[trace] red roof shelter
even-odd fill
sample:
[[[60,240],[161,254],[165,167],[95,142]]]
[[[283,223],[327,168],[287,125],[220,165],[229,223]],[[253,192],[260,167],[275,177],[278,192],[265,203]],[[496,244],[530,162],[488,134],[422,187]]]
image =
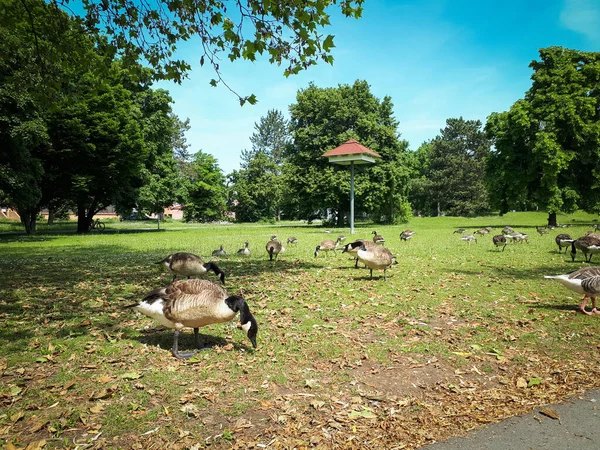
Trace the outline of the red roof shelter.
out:
[[[380,155],[357,142],[356,140],[350,139],[340,146],[326,152],[321,156],[329,158],[329,162],[342,165],[350,165],[351,169],[351,181],[350,204],[350,216],[351,234],[354,234],[354,164],[362,164],[375,163],[375,158],[380,158]]]

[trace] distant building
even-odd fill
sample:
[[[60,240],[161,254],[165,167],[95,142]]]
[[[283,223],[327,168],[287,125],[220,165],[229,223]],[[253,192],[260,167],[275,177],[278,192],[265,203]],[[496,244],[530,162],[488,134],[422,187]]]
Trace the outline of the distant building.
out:
[[[14,220],[20,221],[20,217],[18,213],[14,210],[10,208],[6,207],[1,207],[0,210],[0,217],[1,219]]]
[[[174,220],[182,220],[183,218],[183,206],[177,203],[174,203],[174,204],[166,208],[164,208],[164,216],[172,218]]]

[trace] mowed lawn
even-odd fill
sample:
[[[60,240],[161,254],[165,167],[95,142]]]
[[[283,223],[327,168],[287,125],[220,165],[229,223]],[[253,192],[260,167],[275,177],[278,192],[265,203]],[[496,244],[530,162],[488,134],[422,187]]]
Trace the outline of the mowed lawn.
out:
[[[543,275],[566,273],[586,265],[582,255],[559,254],[553,237],[562,232],[577,238],[592,230],[593,215],[559,215],[558,222],[567,226],[540,237],[534,227],[546,223],[545,213],[511,213],[502,217],[462,218],[420,218],[399,226],[359,225],[354,237],[371,239],[373,229],[386,238],[386,245],[398,258],[384,282],[382,272],[370,273],[345,254],[312,256],[318,242],[344,234],[350,243],[349,229],[333,229],[329,235],[323,227],[289,223],[273,225],[185,225],[170,223],[159,233],[144,225],[108,224],[107,231],[84,236],[47,232],[33,236],[0,234],[0,440],[6,448],[216,448],[415,448],[600,386],[600,356],[597,339],[600,329],[600,316],[587,316],[577,311],[581,297]],[[201,328],[202,339],[213,346],[190,361],[179,361],[170,354],[173,332],[125,307],[152,289],[169,284],[173,276],[154,263],[177,250],[191,252],[216,262],[227,275],[225,289],[246,299],[259,324],[258,348],[254,350],[236,321]],[[509,244],[503,253],[493,246],[492,239],[506,224],[530,235],[529,243]],[[299,239],[271,263],[264,246],[273,233],[285,242],[290,235]],[[469,245],[452,232],[461,226],[474,231],[489,225],[496,229]],[[184,330],[179,347],[185,350],[194,346],[192,330]],[[230,257],[216,260],[209,255],[222,244]],[[248,239],[252,255],[245,258],[234,254]],[[409,242],[400,242],[399,233],[408,227],[416,232]]]

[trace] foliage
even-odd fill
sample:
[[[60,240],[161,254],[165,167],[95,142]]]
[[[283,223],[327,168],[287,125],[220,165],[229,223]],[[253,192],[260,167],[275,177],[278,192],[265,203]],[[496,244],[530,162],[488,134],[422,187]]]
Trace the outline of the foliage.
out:
[[[438,216],[442,212],[448,215],[459,216],[481,215],[489,211],[486,188],[482,175],[485,169],[485,159],[489,152],[490,145],[482,128],[481,122],[477,120],[465,120],[461,117],[457,119],[447,119],[445,128],[441,130],[441,134],[431,141],[428,152],[427,177],[429,184],[425,186],[428,194],[436,203]]]
[[[255,131],[250,138],[252,145],[252,149],[250,152],[246,151],[242,151],[242,168],[246,168],[245,166],[252,158],[256,153],[261,152],[269,156],[278,167],[283,163],[283,156],[287,148],[291,145],[290,128],[289,121],[286,120],[282,112],[278,110],[269,110],[266,116],[262,117],[259,122],[254,125]]]
[[[432,195],[432,183],[428,177],[430,172],[429,165],[429,157],[432,147],[431,141],[422,143],[416,151],[411,152],[407,152],[407,163],[411,172],[408,197],[409,201],[416,213],[429,216],[437,214],[437,204],[435,199],[435,195]]]
[[[28,233],[35,232],[38,206],[42,196],[42,179],[44,170],[39,157],[50,145],[45,118],[47,110],[54,105],[58,95],[60,81],[66,77],[66,67],[80,63],[77,51],[73,55],[63,53],[65,47],[76,48],[85,48],[88,42],[79,42],[73,39],[74,24],[66,19],[66,15],[38,0],[26,3],[14,0],[0,0],[0,52],[3,56],[0,60],[0,145],[3,150],[0,154],[0,189],[9,204],[17,209]],[[31,25],[36,27],[35,39],[31,38]],[[35,25],[30,22],[31,17],[36,17]]]
[[[212,156],[199,151],[195,155],[190,168],[192,172],[192,176],[184,181],[184,220],[205,222],[219,220],[222,218],[226,203],[226,193],[225,178],[221,170],[218,166],[217,160]]]
[[[540,60],[531,62],[533,84],[523,99],[519,100],[506,112],[491,114],[485,128],[495,147],[488,161],[487,172],[491,200],[502,212],[532,204],[550,213],[549,222],[554,221],[556,212],[569,212],[579,208],[589,211],[600,211],[600,185],[598,181],[600,174],[600,91],[597,86],[600,79],[600,52],[585,52],[557,47],[540,49]]]
[[[283,155],[285,150],[290,144],[289,124],[280,111],[276,110],[270,110],[265,117],[261,117],[260,121],[255,124],[255,132],[250,138],[252,149],[242,151],[242,157],[241,168],[228,176],[230,183],[229,208],[236,213],[236,220],[243,222],[255,222],[261,220],[267,220],[280,219],[283,198],[285,187],[285,182],[282,176]]]
[[[123,81],[127,74],[115,63],[109,77],[103,77],[91,72],[82,73],[81,78],[73,80],[75,88],[72,94],[66,97],[59,110],[55,111],[48,119],[52,148],[43,155],[48,191],[74,201],[79,219],[78,232],[85,232],[93,215],[103,208],[112,204],[121,204],[131,200],[144,163],[149,153],[143,137],[141,122],[143,117],[131,91],[124,86]]]
[[[326,208],[334,212],[338,225],[342,224],[349,208],[350,175],[348,169],[331,164],[321,155],[352,138],[381,155],[381,160],[373,167],[358,167],[355,179],[355,194],[357,209],[372,214],[376,220],[391,222],[396,220],[399,207],[405,197],[409,174],[403,158],[408,142],[399,140],[397,130],[398,122],[393,118],[391,98],[387,97],[380,101],[373,95],[367,82],[358,80],[352,85],[341,85],[336,88],[320,88],[311,83],[308,88],[298,92],[296,103],[290,106],[292,130],[294,134],[294,144],[286,154],[288,165],[286,173],[290,191],[293,195],[294,217],[310,218],[316,211]]]
[[[225,56],[231,61],[242,59],[253,61],[260,55],[267,54],[270,62],[279,65],[286,62],[285,75],[295,74],[321,61],[332,64],[331,48],[335,47],[332,35],[322,35],[322,29],[330,24],[329,7],[338,4],[344,16],[357,18],[361,17],[363,0],[321,0],[317,1],[299,0],[288,1],[236,0],[230,10],[225,2],[209,0],[172,1],[167,4],[126,0],[83,0],[83,19],[86,27],[96,33],[103,31],[111,37],[108,43],[113,52],[120,52],[126,61],[147,60],[155,69],[158,76],[179,82],[191,68],[190,62],[174,58],[178,43],[197,37],[201,53],[194,58],[202,65],[209,63],[217,76],[209,82],[214,86],[221,82],[226,85],[221,76],[221,57]],[[241,104],[257,102],[254,95],[238,96]],[[70,11],[71,0],[57,0],[57,4]]]
[[[182,182],[177,166],[176,156],[187,156],[187,146],[183,132],[189,121],[182,122],[172,114],[171,106],[172,100],[167,91],[146,89],[135,96],[140,107],[143,118],[140,122],[145,143],[148,148],[148,155],[141,173],[141,186],[135,203],[139,210],[151,213],[161,214],[165,208],[173,203],[180,194]]]

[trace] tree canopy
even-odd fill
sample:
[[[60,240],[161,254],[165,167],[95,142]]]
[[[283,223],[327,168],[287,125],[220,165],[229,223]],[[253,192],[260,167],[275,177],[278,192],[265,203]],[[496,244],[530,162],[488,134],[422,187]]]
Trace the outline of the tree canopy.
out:
[[[147,60],[156,71],[157,76],[179,82],[191,68],[192,62],[176,58],[177,47],[182,42],[197,38],[199,52],[194,56],[200,65],[210,64],[216,76],[209,82],[215,86],[219,83],[226,84],[222,77],[222,56],[233,61],[240,59],[254,61],[263,54],[267,56],[270,63],[285,65],[284,76],[297,73],[321,61],[331,64],[334,60],[330,50],[335,47],[333,35],[324,35],[322,30],[330,24],[330,7],[338,6],[343,16],[357,18],[361,17],[363,0],[290,0],[286,1],[236,0],[230,3],[217,0],[197,0],[160,2],[140,2],[136,0],[82,0],[81,20],[87,31],[96,34],[102,32],[109,36],[107,43],[115,54],[120,54],[125,61]],[[57,5],[67,11],[79,11],[79,0],[53,0],[52,4]],[[241,104],[257,102],[254,95],[238,96]]]
[[[291,143],[289,124],[280,111],[276,110],[269,110],[254,127],[255,131],[250,138],[252,145],[252,150],[243,150],[241,156],[241,169],[229,175],[230,185],[230,207],[236,214],[236,219],[245,222],[253,222],[261,220],[278,220],[280,216],[285,188],[285,181],[283,177],[283,156],[286,150]]]
[[[482,123],[477,120],[465,120],[461,117],[447,119],[445,128],[441,130],[440,134],[430,142],[427,154],[426,176],[428,183],[425,188],[431,203],[435,206],[437,215],[444,213],[449,215],[464,216],[480,215],[489,211],[486,188],[483,175],[485,170],[485,159],[489,153],[490,145],[482,128]]]
[[[383,158],[374,166],[359,170],[355,179],[355,193],[357,210],[372,214],[375,220],[391,222],[400,219],[406,219],[407,207],[405,190],[408,184],[408,170],[404,163],[404,153],[409,143],[399,140],[398,123],[393,116],[391,99],[387,96],[381,101],[373,95],[367,81],[357,81],[352,85],[341,85],[336,88],[320,88],[312,84],[307,88],[298,92],[295,103],[290,106],[291,124],[294,141],[286,153],[286,172],[290,190],[295,195],[291,207],[298,217],[309,218],[318,211],[326,208],[335,213],[339,225],[343,223],[349,209],[350,178],[349,171],[331,164],[321,155],[352,138],[380,154]]]
[[[503,213],[513,208],[536,206],[549,212],[549,224],[555,225],[557,212],[572,212],[576,209],[599,212],[600,208],[600,103],[600,52],[585,52],[557,47],[540,49],[540,60],[531,62],[533,84],[523,99],[519,99],[507,112],[490,114],[486,128],[488,135],[492,140],[494,148],[487,164],[487,174],[491,200]]]

